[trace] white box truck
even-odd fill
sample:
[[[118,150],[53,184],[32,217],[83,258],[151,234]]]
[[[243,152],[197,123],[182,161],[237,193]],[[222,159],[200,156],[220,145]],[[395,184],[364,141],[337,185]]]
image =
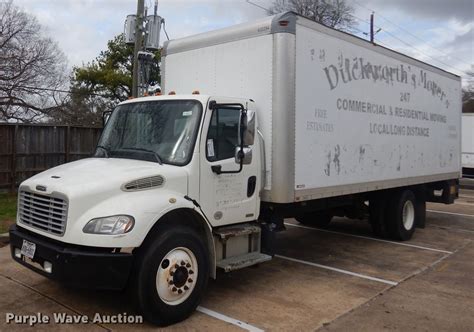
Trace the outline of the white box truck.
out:
[[[10,232],[12,257],[18,262],[48,277],[73,285],[115,289],[130,286],[139,309],[149,321],[162,325],[179,321],[190,315],[199,303],[209,278],[216,278],[216,270],[230,271],[270,260],[275,250],[275,233],[284,229],[283,219],[293,217],[305,224],[326,226],[334,215],[369,219],[377,235],[408,241],[417,226],[423,227],[426,201],[452,203],[456,197],[461,165],[461,85],[459,77],[419,61],[345,33],[333,30],[292,13],[285,13],[250,23],[168,42],[162,51],[164,96],[140,98],[120,103],[110,116],[93,157],[63,165],[34,176],[20,185],[17,222]]]
[[[463,177],[472,178],[474,177],[474,113],[463,113],[462,116],[462,171]]]

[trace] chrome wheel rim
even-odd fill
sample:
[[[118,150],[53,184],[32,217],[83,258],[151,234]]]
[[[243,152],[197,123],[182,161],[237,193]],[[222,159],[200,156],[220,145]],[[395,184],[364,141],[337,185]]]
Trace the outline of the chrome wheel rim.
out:
[[[161,261],[157,271],[156,280],[156,286],[157,292],[161,300],[169,305],[178,305],[182,303],[191,295],[196,283],[198,275],[198,267],[197,260],[192,251],[187,248],[182,247],[178,247],[167,253]]]
[[[412,229],[414,224],[415,218],[415,210],[413,202],[409,200],[407,200],[404,205],[403,208],[402,216],[403,220],[403,224],[404,228],[408,231]]]

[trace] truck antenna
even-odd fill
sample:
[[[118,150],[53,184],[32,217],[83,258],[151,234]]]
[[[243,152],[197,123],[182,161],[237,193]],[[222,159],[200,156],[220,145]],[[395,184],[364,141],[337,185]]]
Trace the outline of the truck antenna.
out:
[[[245,1],[249,4],[250,4],[259,8],[266,11],[268,13],[269,11],[270,10],[264,7],[249,0]]]

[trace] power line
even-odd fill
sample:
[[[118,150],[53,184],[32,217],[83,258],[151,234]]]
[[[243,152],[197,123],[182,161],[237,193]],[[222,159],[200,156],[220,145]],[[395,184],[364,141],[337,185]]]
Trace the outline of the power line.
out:
[[[441,64],[457,71],[461,73],[466,75],[466,72],[457,68],[438,59],[431,56],[417,48],[411,44],[407,42],[396,36],[388,31],[384,30],[379,26],[378,25],[374,25],[374,27],[378,28],[379,30],[384,32],[393,38],[399,41],[405,45],[413,49],[431,59]],[[360,18],[354,15],[350,14],[348,14],[352,17],[356,19],[365,23],[369,23],[367,21]],[[368,8],[361,5],[364,8],[368,9]],[[390,49],[392,47],[386,47]],[[379,42],[377,39],[377,43]]]
[[[170,40],[169,36],[166,29],[166,23],[165,19],[162,19],[163,26],[163,30],[166,36],[168,41]]]
[[[350,14],[347,14],[353,18],[358,20],[364,23],[365,23],[369,24],[368,20],[365,20],[354,15]]]
[[[269,12],[269,9],[268,9],[264,7],[249,0],[246,0],[247,3],[257,7],[261,9],[267,11],[265,12]]]
[[[451,57],[465,64],[471,65],[466,62],[466,61],[449,54],[448,54],[432,45],[425,40],[417,36],[408,30],[395,23],[379,13],[378,12],[378,16],[386,21],[396,27],[400,30],[408,34],[414,38],[424,43],[431,48],[443,54],[448,57]],[[363,5],[356,0],[352,0],[353,2],[362,8],[363,8],[371,12],[375,12],[375,11]]]
[[[384,32],[393,38],[399,41],[405,45],[430,58],[450,68],[454,69],[459,72],[463,74],[467,74],[464,71],[457,68],[442,61],[431,56],[424,52],[407,42],[401,39],[393,34],[389,32],[384,30],[383,32]]]
[[[69,90],[56,89],[50,88],[37,87],[20,85],[15,87],[18,88],[29,89],[33,90],[48,91],[55,92],[68,93],[70,94],[77,93],[77,92]],[[88,95],[93,96],[102,97],[106,97],[104,96],[99,94],[87,92]],[[0,88],[11,88],[8,86],[0,86]]]

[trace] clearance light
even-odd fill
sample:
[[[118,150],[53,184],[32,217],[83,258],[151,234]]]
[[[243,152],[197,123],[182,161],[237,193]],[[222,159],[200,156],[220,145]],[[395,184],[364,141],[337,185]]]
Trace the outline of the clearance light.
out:
[[[131,100],[135,98],[136,97],[131,96],[127,98],[129,99],[127,100]]]
[[[144,94],[144,97],[148,97],[149,95],[146,91]]]
[[[279,25],[283,27],[287,27],[289,25],[289,21],[285,21],[287,20],[283,21],[279,21]]]
[[[160,96],[163,94],[161,92],[157,92],[156,91],[155,96]]]
[[[174,91],[170,91],[168,95],[176,95],[176,92]]]
[[[196,90],[192,92],[192,95],[200,95],[200,92],[197,90]]]

